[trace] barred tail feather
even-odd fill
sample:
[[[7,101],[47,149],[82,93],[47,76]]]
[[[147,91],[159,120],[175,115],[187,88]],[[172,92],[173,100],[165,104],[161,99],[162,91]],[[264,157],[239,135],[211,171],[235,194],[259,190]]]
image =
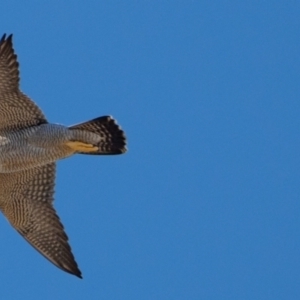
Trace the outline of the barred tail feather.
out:
[[[78,152],[84,154],[93,154],[97,155],[104,154],[121,154],[127,152],[126,145],[126,139],[125,135],[123,131],[112,117],[108,116],[102,116],[104,117],[99,117],[89,121],[75,125],[69,127],[69,129],[84,130],[101,136],[101,141],[97,146],[99,151],[86,153],[84,152]]]

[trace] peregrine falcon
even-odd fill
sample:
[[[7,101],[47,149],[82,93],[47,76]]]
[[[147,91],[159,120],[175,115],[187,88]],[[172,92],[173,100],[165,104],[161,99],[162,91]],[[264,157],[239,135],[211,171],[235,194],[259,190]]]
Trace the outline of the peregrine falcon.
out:
[[[37,250],[51,262],[62,270],[82,278],[81,273],[73,255],[63,226],[53,207],[53,201],[56,161],[70,156],[77,153],[98,155],[119,154],[126,152],[126,139],[124,133],[113,118],[109,116],[100,117],[77,125],[67,126],[49,123],[40,109],[31,99],[19,90],[19,67],[12,43],[12,35],[6,37],[5,33],[0,41],[0,186],[0,209],[15,229]]]

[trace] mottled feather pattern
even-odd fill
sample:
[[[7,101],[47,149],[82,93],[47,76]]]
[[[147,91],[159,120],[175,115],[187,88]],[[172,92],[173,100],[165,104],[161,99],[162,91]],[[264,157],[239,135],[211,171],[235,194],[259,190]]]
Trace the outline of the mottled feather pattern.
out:
[[[81,277],[81,273],[76,263],[70,247],[68,243],[68,238],[60,221],[52,205],[54,191],[55,169],[55,164],[53,163],[42,167],[30,169],[25,171],[5,174],[0,174],[0,180],[3,184],[7,195],[2,203],[2,210],[14,228],[34,247],[48,259],[60,268]]]

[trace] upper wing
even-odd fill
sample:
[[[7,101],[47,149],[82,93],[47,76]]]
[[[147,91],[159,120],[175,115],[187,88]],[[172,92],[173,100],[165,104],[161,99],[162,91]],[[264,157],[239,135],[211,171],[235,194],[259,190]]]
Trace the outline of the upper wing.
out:
[[[30,126],[46,123],[46,119],[42,112],[37,105],[19,90],[19,64],[17,61],[17,57],[14,51],[12,43],[12,35],[9,36],[3,35],[0,41],[0,130],[11,129],[19,129]]]
[[[49,260],[58,267],[65,271],[75,275],[81,278],[81,273],[75,260],[68,242],[68,238],[60,221],[52,205],[54,191],[55,169],[55,162],[41,167],[20,172],[12,173],[4,173],[0,174],[1,189],[0,196],[0,208],[13,226],[27,241]]]

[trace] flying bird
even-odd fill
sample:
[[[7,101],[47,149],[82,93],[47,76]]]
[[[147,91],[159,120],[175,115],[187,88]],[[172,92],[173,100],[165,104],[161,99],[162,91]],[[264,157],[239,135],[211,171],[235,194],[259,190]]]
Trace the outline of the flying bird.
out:
[[[49,123],[40,108],[27,96],[19,90],[19,65],[12,44],[12,34],[7,37],[4,33],[0,41],[0,209],[15,229],[37,250],[51,262],[62,270],[82,278],[81,273],[76,262],[62,224],[53,206],[56,161],[70,156],[74,154],[91,154],[96,155],[121,154],[126,152],[126,139],[124,133],[113,118],[109,116],[98,117],[90,121],[68,127],[61,125]]]

